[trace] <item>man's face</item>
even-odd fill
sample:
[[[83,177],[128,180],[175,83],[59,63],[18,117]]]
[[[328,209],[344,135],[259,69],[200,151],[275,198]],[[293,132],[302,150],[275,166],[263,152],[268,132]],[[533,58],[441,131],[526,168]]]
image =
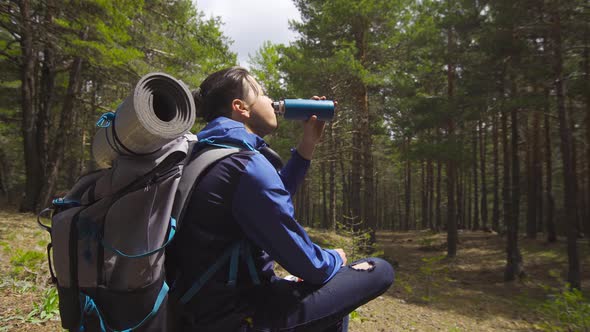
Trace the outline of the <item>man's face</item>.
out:
[[[265,95],[261,86],[251,76],[250,78],[251,82],[255,85],[257,89],[252,89],[247,81],[245,85],[247,91],[245,91],[245,102],[250,113],[250,117],[245,124],[251,131],[261,137],[263,137],[273,132],[278,126],[276,115],[272,106],[272,99]]]

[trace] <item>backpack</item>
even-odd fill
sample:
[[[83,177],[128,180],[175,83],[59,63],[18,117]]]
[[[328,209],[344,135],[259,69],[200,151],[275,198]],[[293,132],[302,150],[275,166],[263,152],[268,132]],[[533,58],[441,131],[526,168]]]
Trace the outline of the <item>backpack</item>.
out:
[[[173,239],[186,208],[186,202],[199,179],[212,164],[241,150],[233,147],[203,149],[195,158],[192,152],[197,140],[195,135],[184,135],[169,143],[151,155],[120,155],[114,160],[111,168],[98,170],[80,177],[65,196],[54,200],[51,208],[45,209],[39,214],[38,223],[49,232],[51,239],[47,249],[51,278],[58,291],[62,328],[83,331],[94,325],[102,331],[163,330],[167,329],[166,308],[169,288],[167,284],[164,264],[166,247]],[[40,218],[46,216],[51,218],[50,226],[43,224]]]

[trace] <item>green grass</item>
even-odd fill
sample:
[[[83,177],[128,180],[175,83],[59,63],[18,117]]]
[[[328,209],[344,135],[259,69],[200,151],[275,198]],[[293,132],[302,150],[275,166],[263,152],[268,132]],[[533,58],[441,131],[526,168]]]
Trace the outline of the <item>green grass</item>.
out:
[[[53,287],[46,290],[43,297],[42,301],[34,305],[34,309],[27,315],[27,321],[31,323],[39,323],[59,317],[59,302],[57,289]]]
[[[25,250],[20,249],[16,249],[10,260],[12,266],[10,274],[14,278],[25,279],[32,278],[36,277],[39,272],[39,265],[44,262],[46,258],[45,254],[37,251]]]
[[[536,327],[544,331],[550,332],[583,331],[590,331],[590,302],[578,289],[570,289],[567,284],[563,290],[557,292],[551,295],[550,298],[540,305],[538,309],[547,320],[536,325]]]

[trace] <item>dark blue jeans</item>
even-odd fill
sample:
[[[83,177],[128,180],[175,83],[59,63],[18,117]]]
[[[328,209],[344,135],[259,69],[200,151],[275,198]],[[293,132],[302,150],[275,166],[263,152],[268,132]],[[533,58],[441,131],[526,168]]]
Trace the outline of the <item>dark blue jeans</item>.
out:
[[[390,287],[394,280],[394,271],[391,265],[383,259],[377,258],[366,258],[341,268],[333,278],[325,284],[320,286],[305,283],[282,280],[275,282],[264,290],[257,302],[257,309],[253,319],[253,327],[248,331],[345,331],[348,322],[346,318],[353,310],[382,294]],[[366,261],[374,265],[368,270],[356,270],[350,266]]]

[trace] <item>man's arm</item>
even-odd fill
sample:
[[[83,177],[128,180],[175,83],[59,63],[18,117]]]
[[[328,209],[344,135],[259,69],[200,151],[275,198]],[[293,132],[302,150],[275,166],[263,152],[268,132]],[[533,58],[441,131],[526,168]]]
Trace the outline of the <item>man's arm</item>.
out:
[[[304,130],[303,137],[298,145],[296,150],[292,150],[292,155],[287,164],[280,172],[281,178],[286,189],[290,192],[291,196],[294,196],[298,185],[301,183],[309,167],[316,145],[320,142],[326,122],[317,120],[317,116],[314,115],[304,122]],[[318,100],[326,100],[325,96],[320,97],[315,96],[311,99]]]
[[[254,243],[265,251],[289,272],[313,284],[323,284],[332,278],[344,262],[339,251],[323,249],[312,242],[305,230],[298,224],[294,217],[294,211],[290,193],[285,188],[283,183],[274,169],[262,155],[253,155],[251,160],[246,167],[245,173],[241,175],[234,195],[233,208],[233,215],[245,233]]]
[[[299,185],[303,180],[309,168],[310,164],[310,160],[304,159],[297,150],[293,149],[291,151],[291,157],[287,163],[279,173],[279,174],[284,186],[288,191],[293,198]]]

